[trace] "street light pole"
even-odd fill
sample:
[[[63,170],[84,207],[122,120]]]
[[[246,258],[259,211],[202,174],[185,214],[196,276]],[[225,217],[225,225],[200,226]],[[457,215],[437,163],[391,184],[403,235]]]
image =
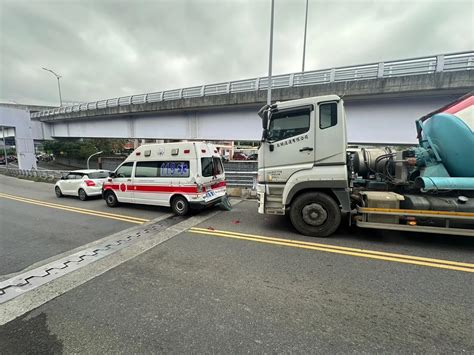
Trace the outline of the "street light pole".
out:
[[[43,67],[42,69],[46,71],[50,72],[57,78],[58,88],[59,93],[60,107],[62,107],[62,97],[61,93],[60,80],[61,76],[53,71],[54,70],[48,69]]]
[[[273,42],[273,31],[274,11],[274,0],[271,0],[271,15],[270,32],[270,36],[269,57],[269,68],[268,81],[267,100],[267,104],[271,106],[271,96],[272,76],[272,62]]]
[[[96,155],[98,155],[104,152],[102,151],[98,151],[100,152],[97,152],[89,156],[87,160],[87,169],[89,169],[89,162],[91,158],[92,157]]]
[[[305,58],[306,46],[307,28],[308,10],[308,4],[309,0],[306,0],[306,5],[305,20],[304,37],[303,50],[302,67],[302,71],[304,74],[305,68]]]

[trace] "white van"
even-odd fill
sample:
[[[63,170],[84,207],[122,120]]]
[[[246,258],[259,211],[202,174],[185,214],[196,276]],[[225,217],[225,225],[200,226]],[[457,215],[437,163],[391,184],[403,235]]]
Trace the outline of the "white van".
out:
[[[218,151],[214,145],[201,142],[182,142],[178,143],[149,144],[140,146],[119,166],[103,186],[103,197],[109,207],[116,207],[120,202],[164,206],[170,206],[176,215],[186,215],[190,208],[202,208],[213,205],[221,201],[226,195],[226,185],[224,168]]]

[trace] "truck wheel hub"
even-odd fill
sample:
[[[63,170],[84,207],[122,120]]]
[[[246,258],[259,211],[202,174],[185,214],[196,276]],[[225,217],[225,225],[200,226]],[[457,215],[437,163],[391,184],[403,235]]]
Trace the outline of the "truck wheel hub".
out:
[[[319,226],[323,224],[326,220],[327,218],[327,212],[320,204],[314,203],[311,204],[307,205],[302,209],[302,215],[304,222],[310,225],[315,226]]]

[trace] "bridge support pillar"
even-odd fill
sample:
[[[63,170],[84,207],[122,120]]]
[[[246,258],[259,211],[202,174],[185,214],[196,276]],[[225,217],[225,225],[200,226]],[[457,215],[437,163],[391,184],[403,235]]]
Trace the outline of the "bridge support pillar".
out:
[[[18,165],[20,169],[37,169],[32,128],[32,124],[30,118],[30,114],[28,110],[5,107],[0,107],[0,126],[5,127],[10,127],[14,128],[15,134],[15,144],[18,161]]]

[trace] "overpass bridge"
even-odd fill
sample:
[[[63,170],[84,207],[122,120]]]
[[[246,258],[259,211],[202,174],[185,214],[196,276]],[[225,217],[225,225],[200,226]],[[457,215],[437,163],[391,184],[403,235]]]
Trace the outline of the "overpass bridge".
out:
[[[473,89],[474,77],[474,51],[463,52],[326,69],[272,76],[272,97],[276,100],[286,100],[335,93],[344,96],[347,112],[349,142],[360,143],[415,143],[414,121],[421,116],[447,103],[453,99]],[[266,102],[266,92],[269,82],[267,77],[256,78],[121,97],[40,111],[31,114],[31,119],[43,122],[45,135],[53,137],[130,138],[233,140],[258,140],[261,134],[260,121],[255,112]]]

